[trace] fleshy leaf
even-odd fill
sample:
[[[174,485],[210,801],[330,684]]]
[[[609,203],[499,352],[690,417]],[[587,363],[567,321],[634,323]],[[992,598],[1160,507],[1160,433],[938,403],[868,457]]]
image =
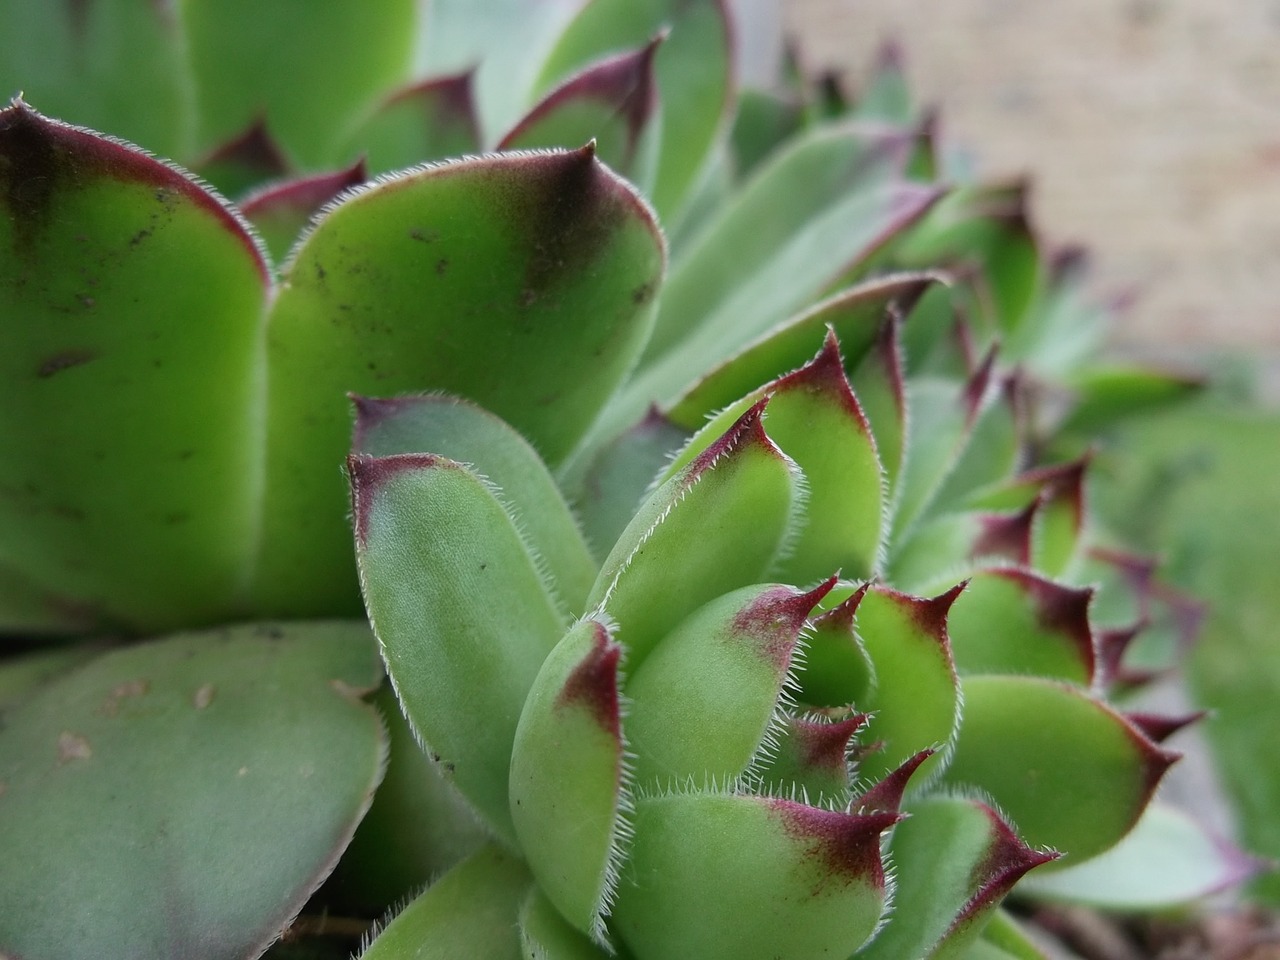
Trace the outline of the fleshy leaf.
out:
[[[199,143],[209,145],[232,135],[259,117],[266,121],[289,155],[305,169],[317,169],[347,161],[336,156],[336,138],[380,91],[391,87],[409,70],[417,5],[411,0],[392,0],[378,4],[262,5],[249,0],[183,0],[180,14],[189,66],[196,90]]]
[[[127,145],[45,118],[18,99],[0,112],[0,341],[0,371],[7,386],[0,416],[0,445],[7,451],[0,469],[0,556],[20,565],[14,572],[83,611],[91,621],[151,631],[228,616],[239,597],[255,533],[255,490],[262,465],[253,438],[260,409],[260,336],[268,282],[266,261],[242,220],[183,173]]]
[[[434,395],[388,399],[354,398],[357,416],[352,451],[377,456],[405,453],[434,453],[469,465],[474,471],[497,486],[501,498],[518,523],[524,538],[545,565],[556,595],[573,615],[582,612],[584,601],[598,571],[574,519],[545,464],[526,440],[494,415],[459,398]]]
[[[628,828],[621,822],[628,799],[619,700],[619,665],[623,649],[611,640],[606,624],[586,618],[575,625],[548,656],[531,689],[517,728],[511,761],[510,810],[520,848],[541,889],[573,927],[603,941],[604,921],[616,882],[621,840]]]
[[[276,184],[258,191],[239,203],[242,214],[252,223],[264,240],[274,261],[278,263],[283,261],[306,225],[317,212],[344,191],[364,183],[366,179],[365,164],[361,161],[347,169],[333,173],[316,175]]]
[[[635,845],[624,871],[614,918],[617,930],[637,960],[661,960],[681,956],[718,960],[807,960],[848,955],[874,932],[885,906],[885,878],[880,856],[880,834],[901,819],[897,814],[881,813],[862,815],[816,809],[788,800],[733,794],[681,793],[637,801]]]
[[[473,95],[474,71],[470,69],[460,73],[432,78],[394,92],[359,124],[346,145],[340,152],[342,156],[362,154],[371,173],[378,174],[427,162],[477,153],[481,142]]]
[[[1172,909],[1239,885],[1265,867],[1223,839],[1211,835],[1200,823],[1182,811],[1157,802],[1150,805],[1132,831],[1115,846],[1084,864],[1028,877],[1019,887],[1020,892],[1039,898],[1094,906],[1110,910],[1143,911]]]
[[[388,923],[361,954],[361,960],[455,960],[464,956],[488,960],[522,960],[521,944],[516,922],[520,907],[531,887],[531,879],[524,865],[513,855],[491,844],[450,870]]]
[[[586,149],[499,155],[441,165],[380,182],[331,209],[297,250],[272,311],[268,336],[270,382],[263,553],[259,571],[261,603],[273,609],[314,609],[320,597],[338,609],[354,601],[340,486],[326,465],[339,464],[350,439],[345,394],[385,395],[408,390],[443,389],[479,403],[515,427],[554,467],[576,442],[633,361],[646,335],[665,256],[659,231],[643,201]]]
[[[657,105],[654,59],[664,35],[660,35],[637,51],[616,55],[594,63],[564,82],[539,102],[497,145],[502,150],[558,146],[594,140],[601,160],[642,186],[653,171],[643,169],[653,164],[653,159],[644,156],[646,143],[658,144],[654,127]]]
[[[641,4],[631,0],[590,0],[566,28],[544,66],[536,88],[543,93],[568,74],[576,72],[609,53],[642,47],[667,26],[671,32],[657,52],[655,68],[660,100],[662,104],[659,157],[651,199],[665,222],[675,223],[684,200],[705,165],[707,157],[728,116],[732,98],[732,52],[727,8],[721,0],[649,0]]]
[[[523,960],[609,960],[610,954],[590,941],[584,934],[570,926],[541,891],[534,889],[520,910],[519,923]]]
[[[908,957],[961,960],[1000,901],[1026,872],[1056,858],[1054,854],[1036,852],[1021,841],[995,811],[977,800],[941,795],[915,801],[909,807],[910,816],[894,830],[888,851],[896,869],[894,914],[872,943],[857,954],[859,960],[899,960]]]
[[[352,457],[350,464],[359,566],[367,609],[405,713],[434,759],[501,837],[513,838],[508,802],[508,769],[519,715],[541,664],[565,628],[513,520],[490,487],[460,463],[429,455],[401,455],[384,458]]]
[[[636,670],[650,650],[686,616],[724,592],[762,580],[776,561],[794,523],[798,478],[794,465],[771,443],[761,424],[764,402],[749,410],[724,436],[658,489],[643,504],[606,559],[587,603],[590,609],[600,604],[619,625],[618,639],[627,647],[630,667]]]
[[[847,716],[840,717],[821,714],[810,716],[785,715],[780,723],[772,756],[756,771],[767,792],[777,794],[793,785],[800,788],[810,804],[829,807],[845,807],[850,797],[849,759],[853,739],[866,722],[866,714],[848,712]]]
[[[842,601],[813,620],[806,641],[804,661],[797,678],[800,689],[799,698],[803,703],[818,707],[836,707],[848,704],[866,704],[872,696],[876,683],[875,669],[854,628],[855,614],[869,585],[864,584]]]
[[[1178,755],[1160,749],[1123,717],[1077,688],[1050,680],[1020,676],[970,676],[963,679],[964,719],[947,777],[950,783],[973,785],[987,792],[1010,816],[1030,843],[1063,851],[1074,865],[1114,845],[1134,826],[1163,775]]]
[[[0,954],[25,957],[98,958],[111,955],[146,958],[256,956],[276,937],[332,868],[372,798],[381,774],[385,741],[379,718],[359,697],[376,686],[380,673],[368,629],[361,623],[259,625],[183,635],[112,651],[63,676],[6,712],[0,739],[0,783],[4,783],[0,844],[6,852],[6,868],[0,872]]]
[[[1149,415],[1193,396],[1203,389],[1205,382],[1194,377],[1134,366],[1106,365],[1092,365],[1075,378],[1071,385],[1076,394],[1076,401],[1060,430],[1090,435],[1135,416]]]
[[[778,707],[807,615],[835,583],[832,578],[806,594],[782,585],[750,586],[717,598],[692,614],[659,642],[628,679],[627,694],[632,703],[627,718],[627,734],[635,759],[636,782],[641,787],[673,788],[691,779],[698,785],[727,782],[743,773],[758,754],[770,755]]]
[[[1060,679],[1087,687],[1093,682],[1096,665],[1095,642],[1087,613],[1093,590],[1062,585],[1023,569],[995,568],[974,573],[967,589],[950,610],[949,629],[956,664],[962,674],[1018,674]]]

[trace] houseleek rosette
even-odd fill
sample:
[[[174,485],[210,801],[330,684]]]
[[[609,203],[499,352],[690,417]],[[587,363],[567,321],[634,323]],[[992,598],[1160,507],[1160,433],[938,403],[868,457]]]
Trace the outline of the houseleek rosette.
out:
[[[1030,513],[1078,508],[1078,468],[1007,477],[991,422],[1012,422],[985,365],[954,395],[953,468],[923,493],[909,466],[890,472],[881,459],[917,398],[894,392],[897,412],[873,427],[845,371],[872,387],[893,362],[894,314],[869,320],[859,353],[841,355],[834,331],[808,328],[823,346],[809,362],[727,406],[677,454],[596,569],[567,507],[533,448],[488,412],[446,395],[357,401],[356,454],[349,460],[359,565],[368,610],[401,704],[427,752],[496,838],[407,908],[368,949],[369,960],[407,956],[410,942],[443,956],[465,949],[476,931],[440,905],[458,883],[506,919],[499,956],[598,956],[615,949],[633,957],[960,957],[1016,934],[996,906],[1022,875],[1057,858],[1081,862],[1113,845],[1135,825],[1172,757],[1154,743],[1151,730],[1102,702],[1097,640],[1087,614],[1090,595],[1031,568],[1033,553],[1063,564],[1078,548],[1079,523],[1061,523],[1053,549],[1031,534]],[[930,598],[906,594],[875,579],[899,562],[920,571],[926,544],[938,576],[963,568],[969,579]],[[1018,510],[989,510],[982,500],[1022,498]],[[763,342],[780,353],[804,325]],[[906,446],[925,450],[939,439],[907,433]]]

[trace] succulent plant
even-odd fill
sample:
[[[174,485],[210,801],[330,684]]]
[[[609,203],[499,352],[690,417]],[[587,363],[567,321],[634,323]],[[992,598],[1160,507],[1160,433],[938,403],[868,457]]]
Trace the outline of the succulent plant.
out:
[[[1186,390],[1178,379],[1093,364],[1103,314],[1083,299],[1073,256],[1048,259],[1027,221],[1023,184],[941,185],[952,172],[930,118],[914,114],[891,56],[859,99],[789,77],[770,92],[735,88],[729,11],[722,3],[358,4],[98,3],[7,6],[0,81],[21,96],[0,112],[0,355],[10,389],[0,410],[0,624],[12,653],[0,665],[0,849],[0,952],[23,956],[258,956],[338,865],[318,907],[375,915],[432,873],[456,865],[380,934],[367,956],[777,956],[1036,956],[998,902],[1052,848],[1143,885],[1143,842],[1204,842],[1195,825],[1147,802],[1171,756],[1155,743],[1178,725],[1106,702],[1141,678],[1121,657],[1155,598],[1084,519],[1085,442],[1094,426]],[[1234,876],[1238,861],[1218,854],[1180,859],[1161,903],[1187,898]],[[1076,897],[1092,883],[1067,867],[1041,890]],[[179,168],[96,128],[199,170],[238,204]],[[361,618],[360,583],[381,647]],[[140,99],[135,63],[154,71]]]

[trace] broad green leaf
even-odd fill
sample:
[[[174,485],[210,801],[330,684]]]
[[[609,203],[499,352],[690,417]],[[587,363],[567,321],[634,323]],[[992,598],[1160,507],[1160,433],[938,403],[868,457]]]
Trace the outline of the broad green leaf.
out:
[[[538,670],[565,627],[513,520],[490,487],[468,469],[453,461],[430,455],[401,455],[384,458],[352,457],[350,464],[358,557],[366,607],[404,711],[432,757],[499,836],[514,840],[508,803],[508,769],[519,716]]]
[[[869,280],[841,292],[787,320],[708,373],[670,409],[669,416],[684,427],[696,428],[707,416],[757,389],[759,385],[808,362],[818,351],[828,330],[835,330],[846,368],[856,369],[875,348],[886,312],[892,305],[905,312],[938,277],[928,274],[904,274]]]
[[[517,727],[511,761],[510,811],[521,850],[541,889],[573,926],[602,942],[605,934],[604,920],[617,880],[620,845],[627,829],[622,819],[629,800],[619,699],[619,666],[623,648],[613,642],[606,624],[589,618],[575,624],[547,658],[532,687]]]
[[[608,53],[641,47],[667,27],[671,31],[656,54],[655,69],[661,107],[660,153],[651,197],[664,222],[676,223],[684,200],[694,186],[729,115],[733,98],[730,31],[726,6],[719,0],[591,0],[565,29],[543,67],[537,86],[540,93]]]
[[[1194,377],[1129,365],[1092,365],[1074,378],[1071,386],[1076,395],[1076,402],[1060,429],[1066,432],[1094,434],[1123,420],[1161,410],[1193,396],[1204,387],[1204,382]]]
[[[473,94],[474,69],[463,72],[429,79],[395,91],[364,116],[356,126],[339,152],[342,157],[363,156],[370,172],[378,174],[427,162],[476,153],[481,145]]]
[[[357,162],[354,166],[338,172],[318,175],[277,183],[253,193],[238,204],[241,213],[256,229],[264,241],[275,264],[283,262],[310,220],[327,204],[331,203],[343,192],[363,184],[367,178],[364,162]]]
[[[171,5],[139,3],[134,0],[31,3],[26,0],[1,0],[0,17],[6,28],[0,32],[0,99],[20,93],[49,114],[132,141],[161,156],[182,157],[191,151],[195,114],[193,92],[186,68],[181,23]]]
[[[1068,587],[1023,569],[1001,567],[977,571],[949,611],[948,631],[956,664],[961,674],[1007,674],[1054,678],[1088,687],[1093,680],[1096,666],[1094,638],[1088,615],[1092,589]]]
[[[1063,863],[1078,864],[1114,845],[1134,826],[1163,775],[1177,756],[1159,748],[1122,716],[1076,687],[1050,680],[1024,676],[968,676],[963,679],[964,716],[946,781],[982,789],[1006,811],[1029,843],[1059,850],[1070,858]]]
[[[955,796],[937,795],[908,804],[909,817],[893,831],[888,854],[895,866],[896,881],[893,916],[871,944],[857,953],[858,960],[901,960],[908,957],[961,960],[1000,901],[1026,872],[1053,859],[1055,855],[1040,853],[1026,846],[992,808],[976,800]]]
[[[491,844],[450,870],[388,923],[362,953],[360,960],[455,960],[465,957],[481,960],[522,960],[521,943],[517,923],[520,907],[531,889],[531,879],[525,867],[515,856]]]
[[[359,622],[248,626],[182,635],[108,652],[56,680],[7,712],[0,736],[0,781],[5,784],[0,831],[7,866],[0,873],[0,954],[26,957],[218,958],[257,955],[274,939],[330,871],[360,820],[381,777],[385,740],[379,718],[359,697],[377,686],[380,672],[367,627]]]
[[[606,58],[587,67],[550,92],[503,137],[497,147],[504,150],[573,145],[594,140],[600,158],[643,189],[652,180],[656,158],[652,155],[659,142],[656,81],[653,62],[661,43],[661,35],[642,48]]]
[[[101,646],[91,643],[76,643],[43,647],[4,657],[0,662],[0,714],[62,674],[101,653]]]
[[[850,954],[875,931],[885,905],[885,878],[880,856],[880,835],[901,818],[895,813],[854,814],[816,809],[788,800],[727,793],[680,793],[636,801],[636,838],[624,871],[614,915],[615,927],[637,960],[662,960],[682,956],[714,960],[810,960]]]
[[[552,466],[565,457],[628,369],[646,337],[664,256],[660,233],[643,201],[585,148],[575,151],[498,155],[450,163],[383,181],[330,210],[296,251],[272,310],[267,345],[270,366],[263,552],[258,572],[259,602],[270,609],[345,608],[356,601],[339,472],[351,432],[345,394],[386,395],[409,390],[442,389],[474,401],[513,425]]]
[[[356,422],[353,444],[354,453],[381,456],[403,453],[432,453],[466,464],[497,487],[501,499],[515,519],[525,539],[544,565],[557,597],[571,614],[580,614],[597,572],[597,565],[591,557],[574,518],[545,465],[527,441],[493,414],[458,398],[438,394],[385,399],[355,398]]]
[[[751,408],[724,436],[653,493],[639,509],[605,561],[588,601],[588,608],[602,607],[618,624],[618,637],[627,649],[630,669],[637,668],[652,648],[691,612],[730,590],[766,579],[795,524],[798,476],[794,464],[773,445],[760,425],[764,403]]]
[[[672,790],[691,780],[697,786],[726,783],[743,774],[757,757],[770,754],[779,705],[807,615],[835,582],[831,579],[807,594],[782,585],[752,585],[714,599],[689,616],[659,642],[628,679],[627,694],[631,703],[625,723],[638,786],[642,789]]]
[[[264,118],[292,159],[310,171],[343,161],[334,154],[343,130],[382,91],[392,87],[409,72],[417,5],[411,0],[391,0],[377,4],[315,3],[304,0],[286,0],[265,5],[249,0],[178,0],[176,13],[184,29],[185,51],[195,84],[200,144],[207,148],[246,127],[253,119]]]
[[[0,503],[0,561],[93,622],[140,631],[227,617],[240,597],[255,536],[256,490],[261,472],[256,423],[261,413],[261,337],[269,270],[253,237],[235,213],[185,175],[123,144],[45,118],[19,100],[0,112],[0,373],[7,384],[0,416],[0,486],[10,492]]]
[[[1021,883],[1018,890],[1038,899],[1062,901],[1113,910],[1140,911],[1166,910],[1182,906],[1234,887],[1266,867],[1262,862],[1246,855],[1228,841],[1212,835],[1194,817],[1159,802],[1151,804],[1131,832],[1115,846],[1091,860],[1077,866],[1031,876]]]

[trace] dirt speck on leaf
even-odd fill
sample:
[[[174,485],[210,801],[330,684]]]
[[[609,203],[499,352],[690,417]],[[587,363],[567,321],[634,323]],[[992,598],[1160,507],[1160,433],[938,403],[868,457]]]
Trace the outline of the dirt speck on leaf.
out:
[[[37,370],[37,376],[42,379],[46,379],[67,369],[87,363],[97,358],[97,353],[93,351],[80,349],[73,349],[60,352],[43,361]]]
[[[57,745],[58,761],[61,766],[77,760],[89,760],[92,756],[92,749],[87,739],[80,735],[64,730],[58,737]]]
[[[206,683],[199,687],[196,691],[193,698],[193,704],[196,710],[202,710],[208,707],[213,701],[216,694],[216,687],[211,683]]]

